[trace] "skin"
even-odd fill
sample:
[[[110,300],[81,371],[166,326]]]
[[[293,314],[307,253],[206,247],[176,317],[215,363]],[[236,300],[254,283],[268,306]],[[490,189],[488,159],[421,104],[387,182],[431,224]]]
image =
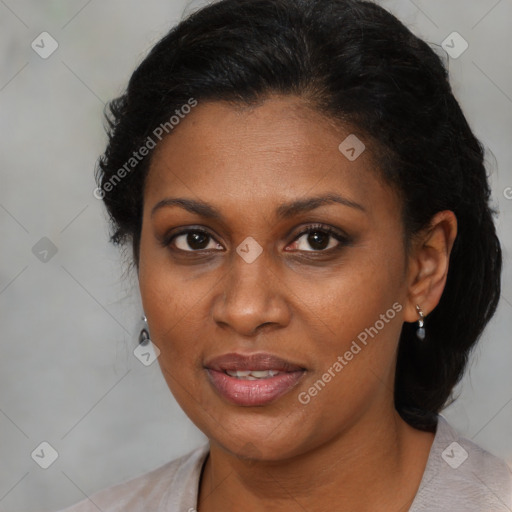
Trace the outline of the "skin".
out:
[[[140,291],[153,342],[162,350],[158,361],[171,391],[187,415],[210,439],[211,450],[201,475],[198,512],[246,510],[257,511],[407,511],[419,487],[434,435],[410,427],[395,411],[393,399],[396,352],[402,323],[418,321],[416,304],[420,304],[426,317],[437,306],[446,282],[449,257],[457,229],[455,215],[448,211],[438,213],[406,254],[398,195],[380,178],[368,138],[356,133],[368,148],[354,161],[347,160],[337,148],[351,131],[313,111],[299,97],[273,96],[254,108],[241,108],[222,102],[201,102],[155,150],[145,186],[139,269]],[[204,368],[205,360],[230,352],[269,352],[308,369],[296,388],[270,404],[258,407],[236,406],[219,396],[209,382]],[[298,394],[309,389],[350,347],[358,334],[374,324],[397,302],[403,307],[307,405],[298,401]],[[276,217],[276,207],[288,202],[333,192],[360,205],[361,209],[333,202],[283,219]],[[221,219],[212,219],[175,205],[153,209],[161,200],[179,197],[208,202],[220,212]],[[303,229],[318,224],[340,230],[350,237],[347,244],[328,237],[322,253]],[[167,244],[171,234],[200,227],[209,232],[202,250],[188,244],[186,233]],[[264,251],[249,265],[235,249],[250,235]]]

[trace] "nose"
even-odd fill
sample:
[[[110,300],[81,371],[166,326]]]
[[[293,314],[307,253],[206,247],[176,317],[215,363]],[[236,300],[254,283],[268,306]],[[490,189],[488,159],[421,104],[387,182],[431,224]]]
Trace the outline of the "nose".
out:
[[[217,325],[224,329],[231,329],[241,336],[253,336],[262,331],[281,328],[287,325],[290,320],[290,310],[285,296],[286,286],[279,277],[277,269],[272,267],[264,251],[254,262],[248,263],[236,253],[234,253],[227,276],[221,280],[222,292],[214,298],[212,309],[213,318]]]

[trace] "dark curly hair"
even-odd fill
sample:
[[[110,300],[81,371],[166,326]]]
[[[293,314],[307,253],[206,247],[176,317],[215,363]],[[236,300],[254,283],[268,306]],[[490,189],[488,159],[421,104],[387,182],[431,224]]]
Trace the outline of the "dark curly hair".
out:
[[[370,139],[382,177],[398,191],[403,203],[403,220],[407,241],[427,225],[437,211],[452,210],[458,219],[458,234],[453,247],[445,290],[437,307],[426,319],[426,341],[417,341],[414,324],[404,322],[399,343],[394,395],[396,411],[415,429],[434,431],[438,414],[452,399],[452,389],[461,380],[470,352],[497,308],[500,295],[501,251],[494,224],[482,145],[474,136],[452,92],[446,68],[438,55],[386,10],[368,1],[350,0],[219,0],[184,19],[156,44],[131,77],[126,92],[107,106],[109,143],[97,166],[97,182],[113,227],[111,239],[116,244],[132,243],[133,261],[138,267],[144,182],[152,152],[136,160],[131,171],[125,165],[139,149],[154,140],[155,128],[169,121],[170,117],[190,101],[226,101],[235,104],[255,104],[274,94],[297,95],[320,112],[346,126],[353,126]]]

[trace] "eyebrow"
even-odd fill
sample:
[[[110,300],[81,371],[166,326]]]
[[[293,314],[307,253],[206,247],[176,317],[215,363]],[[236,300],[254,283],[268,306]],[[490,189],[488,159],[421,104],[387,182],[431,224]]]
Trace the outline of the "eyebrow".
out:
[[[280,205],[276,210],[277,217],[281,219],[285,219],[301,213],[313,210],[321,206],[335,203],[339,204],[366,212],[365,208],[360,204],[336,194],[328,194],[301,199]],[[153,208],[151,212],[151,217],[160,209],[166,207],[178,206],[194,214],[207,218],[218,220],[224,219],[221,212],[212,205],[206,202],[185,198],[167,198],[158,202]]]

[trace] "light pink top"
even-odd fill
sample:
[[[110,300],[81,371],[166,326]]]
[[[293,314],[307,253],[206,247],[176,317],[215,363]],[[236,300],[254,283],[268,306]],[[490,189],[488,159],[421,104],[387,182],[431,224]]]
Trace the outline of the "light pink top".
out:
[[[438,425],[425,470],[417,493],[409,512],[512,512],[512,469],[501,459],[489,453],[468,439],[461,437],[449,424],[443,416],[438,415]],[[192,512],[196,511],[200,473],[210,446],[206,443],[188,454],[147,473],[99,492],[75,505],[59,512],[148,512]]]

